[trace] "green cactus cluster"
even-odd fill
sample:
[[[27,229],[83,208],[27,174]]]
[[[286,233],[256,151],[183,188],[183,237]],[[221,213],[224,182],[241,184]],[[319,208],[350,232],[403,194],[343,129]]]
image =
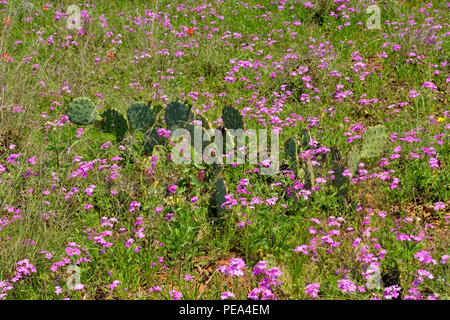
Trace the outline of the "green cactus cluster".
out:
[[[99,117],[93,102],[86,98],[77,98],[68,104],[67,113],[71,122],[80,125],[96,124],[102,131],[115,135],[118,141],[122,140],[128,133],[143,133],[143,151],[147,156],[152,154],[155,146],[165,144],[167,139],[158,135],[158,129],[162,129],[161,122],[157,121],[158,115],[162,114],[167,129],[172,131],[178,128],[182,128],[189,131],[193,138],[195,126],[201,123],[202,134],[207,136],[207,130],[212,129],[211,125],[205,117],[201,115],[194,117],[191,112],[192,107],[186,100],[184,103],[177,100],[169,103],[165,108],[160,104],[154,104],[139,102],[132,103],[126,111],[126,117],[121,113],[114,109],[105,110]],[[211,169],[216,177],[221,170],[223,166],[218,165]],[[210,142],[206,141],[202,141],[202,151]],[[191,139],[191,143],[194,144],[194,139]]]
[[[100,116],[97,111],[93,102],[87,98],[77,98],[68,103],[67,112],[70,121],[75,124],[82,125],[96,124],[104,132],[110,133],[116,136],[117,140],[121,140],[126,136],[128,132],[135,133],[139,132],[144,134],[144,150],[145,154],[151,154],[155,146],[165,144],[165,138],[158,136],[158,130],[155,126],[158,114],[163,110],[163,106],[159,104],[152,105],[141,102],[136,102],[131,104],[126,112],[126,117],[121,113],[114,109],[105,110]],[[177,101],[173,101],[166,106],[164,113],[164,119],[167,125],[167,129],[172,130],[178,127],[186,127],[193,119],[192,115],[190,111],[191,107],[188,103],[184,103]],[[201,119],[204,127],[210,126],[206,119]]]
[[[145,154],[152,154],[154,147],[165,143],[166,139],[158,135],[158,129],[162,127],[156,116],[162,113],[167,130],[173,131],[178,128],[182,128],[188,130],[193,138],[196,126],[201,122],[202,135],[205,136],[212,126],[204,116],[198,115],[194,117],[191,111],[192,107],[189,103],[176,100],[169,103],[165,108],[160,105],[154,105],[138,102],[131,104],[126,113],[126,117],[116,110],[108,109],[99,116],[93,102],[87,98],[76,98],[67,106],[67,113],[71,122],[81,125],[97,123],[104,132],[112,133],[120,140],[124,138],[128,132],[140,132],[144,134],[144,142],[143,147]],[[343,162],[341,152],[334,146],[331,151],[331,160],[330,164],[335,174],[333,185],[345,195],[348,178],[341,176],[345,169],[351,169],[353,174],[356,174],[359,162],[362,158],[373,158],[379,156],[383,153],[387,138],[386,126],[378,125],[366,129],[361,146],[353,148],[347,155],[347,163]],[[299,155],[310,148],[311,137],[307,129],[302,129],[298,134],[289,138],[284,147],[287,165],[308,188],[315,187],[314,169],[310,159],[300,160]],[[244,129],[244,120],[238,109],[226,105],[222,110],[222,118],[224,127],[220,128],[224,137],[224,151],[227,144],[227,140],[231,138],[229,130]],[[212,164],[209,169],[207,176],[215,179],[223,169],[223,164]],[[216,188],[223,191],[224,181],[217,179]],[[202,141],[202,152],[211,141]],[[194,139],[190,139],[194,148]]]
[[[67,114],[71,122],[78,125],[98,124],[103,131],[114,134],[119,138],[123,138],[127,133],[128,131],[145,133],[155,122],[155,113],[152,108],[144,103],[134,103],[128,108],[127,113],[128,122],[122,113],[114,109],[107,109],[99,116],[93,102],[87,98],[76,98],[69,103],[67,109]]]
[[[188,102],[172,101],[164,108],[160,105],[154,105],[138,102],[131,104],[126,113],[126,117],[115,109],[108,109],[99,116],[93,102],[87,98],[76,98],[67,106],[67,113],[71,122],[80,125],[85,125],[98,123],[102,131],[114,134],[119,141],[124,138],[128,132],[138,132],[143,133],[144,137],[143,147],[145,154],[152,154],[154,147],[158,145],[164,145],[166,139],[158,135],[158,131],[161,127],[161,122],[157,121],[157,115],[162,114],[167,130],[173,131],[178,128],[182,128],[188,130],[193,138],[195,129],[200,123],[203,136],[207,135],[207,130],[212,129],[211,125],[205,117],[200,115],[194,117],[191,111],[192,107]],[[387,131],[385,126],[379,125],[366,129],[361,146],[353,148],[348,154],[345,164],[341,152],[334,146],[331,150],[331,162],[329,162],[335,177],[332,184],[338,189],[340,195],[346,196],[348,179],[342,175],[345,169],[351,169],[353,174],[356,174],[359,162],[363,158],[373,158],[379,156],[383,153],[387,139]],[[288,168],[293,171],[308,189],[314,187],[315,181],[315,170],[310,159],[300,160],[299,156],[310,148],[311,137],[307,129],[302,129],[298,134],[289,138],[284,146],[285,154]],[[225,106],[222,110],[222,118],[224,127],[220,128],[224,137],[224,148],[230,135],[229,130],[245,129],[242,115],[235,107]],[[223,164],[212,164],[207,172],[212,173],[205,176],[209,179],[217,179],[215,185],[214,200],[218,212],[224,211],[221,206],[224,202],[227,191],[225,181],[221,178],[217,178],[223,169]],[[202,151],[211,141],[202,141]],[[190,139],[194,148],[194,139]]]

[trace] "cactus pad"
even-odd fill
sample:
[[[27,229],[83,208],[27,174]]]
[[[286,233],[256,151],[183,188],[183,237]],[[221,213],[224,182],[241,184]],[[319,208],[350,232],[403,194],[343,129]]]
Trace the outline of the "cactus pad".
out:
[[[335,146],[333,146],[330,151],[331,157],[331,165],[334,172],[334,178],[332,181],[332,185],[338,190],[338,194],[342,197],[346,197],[348,190],[347,184],[349,180],[347,176],[343,176],[343,173],[346,168],[342,163],[342,155],[339,149]]]
[[[226,208],[222,208],[222,204],[226,202],[225,196],[228,194],[226,183],[223,179],[224,178],[220,178],[216,181],[215,190],[215,201],[217,208],[217,212],[222,212],[226,210]]]
[[[147,155],[151,155],[153,152],[154,147],[157,145],[164,145],[166,141],[164,137],[160,136],[158,136],[158,132],[157,128],[153,128],[145,134],[144,139],[144,153]]]
[[[102,121],[100,125],[102,131],[114,134],[119,140],[124,138],[128,130],[128,125],[127,121],[121,113],[114,109],[110,109],[103,112],[101,116],[102,116]]]
[[[238,110],[237,109],[230,106],[225,106],[222,111],[222,118],[225,128],[230,129],[236,130],[239,129],[244,129],[244,124],[242,116]]]
[[[342,197],[346,197],[348,192],[348,189],[347,184],[349,180],[348,177],[342,175],[345,169],[345,166],[340,163],[336,162],[333,162],[332,169],[334,172],[334,181],[333,179],[332,184],[337,190],[338,188],[338,194]]]
[[[207,117],[205,117],[201,115],[197,115],[196,118],[196,120],[198,120],[202,122],[202,124],[201,124],[204,129],[211,129],[212,127],[210,123],[206,118]]]
[[[355,174],[357,170],[360,160],[360,154],[356,148],[354,148],[349,152],[348,156],[347,167],[352,170],[352,173]]]
[[[367,128],[365,133],[363,137],[363,141],[361,153],[361,158],[371,158],[380,156],[383,152],[386,145],[387,139],[387,131],[385,125],[377,125],[379,126],[371,127]]]
[[[167,129],[172,130],[176,128],[185,128],[190,121],[192,117],[189,106],[188,105],[178,101],[171,101],[167,106],[165,110],[165,120]]]
[[[87,125],[95,122],[100,120],[98,113],[94,104],[90,99],[86,98],[77,98],[70,102],[67,109],[67,114],[71,122],[75,124],[82,125]]]
[[[304,180],[306,189],[309,189],[315,185],[314,171],[311,159],[307,158],[305,162],[304,169],[304,176],[299,176]]]
[[[291,170],[294,172],[298,169],[298,165],[297,143],[295,139],[296,138],[290,137],[285,144],[285,153],[288,158],[288,162]]]
[[[301,134],[300,132],[299,136],[301,143],[301,145],[303,149],[308,149],[310,148],[309,143],[311,139],[311,137],[308,130],[306,129],[302,129]]]
[[[145,133],[155,122],[155,116],[154,112],[150,107],[150,106],[144,103],[140,102],[135,103],[131,104],[127,111],[127,117],[131,128],[133,132],[141,132]]]

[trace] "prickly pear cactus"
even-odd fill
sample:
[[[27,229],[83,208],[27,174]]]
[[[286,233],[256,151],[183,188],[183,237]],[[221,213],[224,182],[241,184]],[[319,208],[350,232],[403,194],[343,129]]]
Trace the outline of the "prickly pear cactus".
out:
[[[203,142],[203,137],[209,136],[207,130],[211,129],[212,127],[211,125],[206,118],[200,115],[197,115],[195,119],[191,123],[186,125],[186,130],[190,131],[191,139],[191,144],[194,148],[195,136],[194,128],[197,126],[201,128],[201,136],[200,138],[202,142],[202,147],[201,151],[202,151],[210,144],[210,140],[204,141]]]
[[[306,188],[309,189],[315,186],[315,180],[314,169],[310,158],[306,158],[303,165],[300,166],[299,172],[298,176],[303,180]],[[298,134],[297,147],[297,152],[301,152],[309,149],[310,147],[309,143],[311,140],[310,132],[306,129],[302,129],[302,131]],[[300,159],[299,161],[300,165],[302,162]]]
[[[237,138],[230,133],[229,131],[225,130],[222,132],[223,140],[223,144],[222,146],[223,154],[229,154],[230,152],[234,152],[236,151],[238,147],[237,142],[238,144]]]
[[[311,139],[311,137],[308,130],[306,129],[302,129],[301,133],[299,135],[300,140],[302,148],[304,149],[308,149],[310,148],[309,143]]]
[[[355,174],[357,170],[360,160],[360,154],[357,149],[358,148],[354,148],[349,152],[348,156],[347,167],[352,170],[352,173]]]
[[[292,137],[288,139],[288,140],[284,146],[284,148],[285,152],[289,159],[289,161],[292,167],[292,170],[297,170],[298,158],[297,150],[298,148],[296,139]]]
[[[312,164],[309,158],[303,161],[299,158],[299,154],[302,150],[301,145],[301,141],[299,141],[297,137],[292,137],[288,139],[285,145],[285,153],[288,159],[289,169],[295,173],[300,180],[304,182],[306,188],[310,188],[314,183],[314,177]]]
[[[342,155],[338,148],[334,145],[331,149],[332,169],[334,172],[334,181],[333,179],[332,184],[337,190],[338,188],[338,194],[344,198],[347,194],[348,190],[347,185],[347,183],[349,179],[345,176],[343,176],[343,173],[345,169],[345,166],[341,163],[342,159]]]
[[[158,136],[158,132],[157,128],[153,128],[145,134],[144,139],[144,143],[143,148],[144,146],[144,153],[147,155],[152,155],[154,147],[158,145],[164,145],[166,141],[164,137]]]
[[[349,180],[348,177],[342,175],[345,169],[345,166],[340,163],[336,162],[332,164],[332,169],[334,172],[334,180],[332,181],[332,185],[338,190],[338,194],[342,197],[346,197],[348,192],[348,188],[347,184]]]
[[[387,139],[387,131],[385,125],[379,125],[367,128],[365,133],[363,137],[363,141],[361,153],[361,158],[371,158],[380,156],[383,152],[386,145]]]
[[[121,113],[116,110],[112,109],[108,109],[102,113],[102,120],[100,124],[101,130],[109,133],[113,134],[120,140],[124,138],[128,130],[128,125],[127,121]]]
[[[224,167],[224,165],[222,164],[213,163],[212,165],[208,167],[208,171],[209,175],[211,178],[212,179],[216,177],[223,171]]]
[[[191,112],[190,111],[190,107],[186,104],[179,101],[171,101],[167,106],[165,110],[165,120],[167,129],[172,130],[176,128],[185,128],[192,118]]]
[[[191,143],[193,147],[195,140],[194,127],[197,126],[201,128],[201,136],[200,138],[202,142],[202,151],[212,143],[216,144],[215,150],[220,150],[218,143],[222,142],[222,151],[225,152],[225,148],[227,140],[231,138],[229,133],[225,131],[221,131],[223,140],[212,138],[215,136],[213,132],[211,132],[213,129],[210,123],[202,116],[197,116],[195,120],[190,124],[187,125],[186,129],[190,132],[191,136]],[[200,124],[200,120],[201,122],[201,127]]]
[[[201,124],[204,129],[211,129],[212,127],[210,123],[206,118],[207,117],[205,117],[201,115],[197,115],[196,118],[196,120],[198,120],[202,122],[202,124]]]
[[[159,113],[165,109],[165,107],[160,103],[153,100],[150,100],[145,104],[152,107],[151,108],[155,116],[156,117]]]
[[[225,106],[222,111],[222,118],[225,128],[237,130],[238,129],[244,129],[244,122],[242,116],[238,110],[237,109],[230,106]]]
[[[87,125],[96,122],[100,120],[100,118],[94,104],[90,99],[86,98],[77,98],[70,102],[67,108],[67,114],[71,122],[75,124],[82,125]]]
[[[133,132],[140,132],[145,133],[154,123],[156,118],[154,112],[149,105],[141,102],[138,102],[131,104],[127,111],[127,117],[131,128]]]
[[[290,166],[290,170],[294,171],[295,173],[298,167],[298,164],[297,143],[295,139],[296,138],[290,137],[285,144],[285,153],[288,159],[288,162]]]
[[[305,187],[308,189],[314,187],[315,183],[314,171],[311,159],[307,158],[309,159],[306,159],[304,167],[304,177]]]
[[[330,152],[331,156],[331,160],[334,162],[341,162],[342,160],[342,155],[340,151],[337,147],[338,146],[333,146],[332,148],[331,146]]]
[[[225,196],[229,193],[228,192],[226,183],[223,179],[223,178],[219,178],[216,182],[215,189],[215,201],[217,208],[217,212],[222,212],[226,210],[226,208],[222,208],[222,204],[226,202]]]

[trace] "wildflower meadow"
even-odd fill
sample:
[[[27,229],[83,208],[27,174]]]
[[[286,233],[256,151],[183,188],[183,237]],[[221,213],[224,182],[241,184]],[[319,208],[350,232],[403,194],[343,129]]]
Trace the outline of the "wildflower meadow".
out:
[[[450,197],[449,144],[450,113],[449,106],[450,3],[446,1],[302,0],[225,0],[45,1],[0,0],[0,300],[446,300],[450,299],[449,244]]]

